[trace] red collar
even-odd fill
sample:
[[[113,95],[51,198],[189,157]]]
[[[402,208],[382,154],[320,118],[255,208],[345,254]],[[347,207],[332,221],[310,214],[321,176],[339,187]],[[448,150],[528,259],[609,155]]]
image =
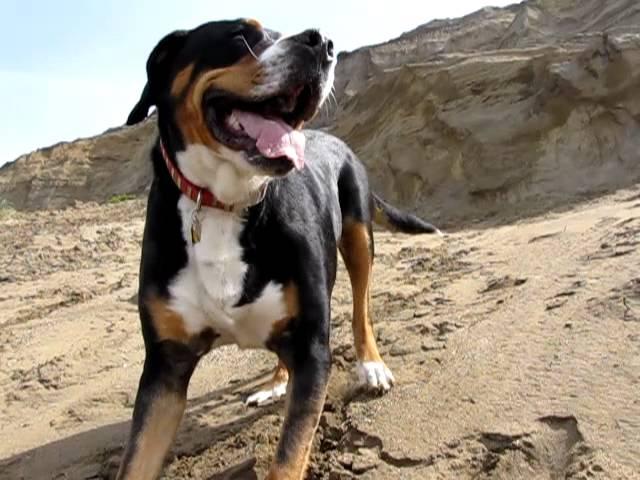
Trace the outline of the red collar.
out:
[[[189,181],[179,170],[170,157],[166,149],[162,140],[160,138],[160,149],[167,168],[171,177],[182,193],[189,197],[192,201],[203,206],[220,209],[229,212],[234,209],[234,205],[226,204],[221,201],[210,191],[205,188],[196,185]]]

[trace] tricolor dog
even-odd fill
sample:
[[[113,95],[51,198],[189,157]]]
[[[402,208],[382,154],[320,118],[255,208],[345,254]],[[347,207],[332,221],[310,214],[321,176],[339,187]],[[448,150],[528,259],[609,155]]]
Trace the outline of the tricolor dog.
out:
[[[143,480],[157,478],[184,412],[189,380],[199,360],[213,348],[233,342],[243,348],[267,348],[280,358],[271,387],[250,397],[248,402],[261,404],[287,392],[286,417],[267,479],[303,479],[313,438],[324,404],[331,363],[330,338],[330,303],[339,250],[350,276],[353,294],[353,333],[360,381],[374,389],[389,390],[394,378],[378,352],[369,317],[369,290],[374,250],[372,220],[396,230],[411,233],[438,233],[435,227],[388,204],[371,192],[363,165],[343,142],[325,133],[301,128],[314,116],[332,89],[336,59],[333,43],[315,29],[285,38],[251,20],[209,22],[193,30],[170,33],[157,44],[147,60],[147,83],[127,122],[130,126],[145,119],[151,106],[156,107],[159,136],[152,151],[154,175],[148,199],[139,281],[139,307],[146,357],[135,402],[131,431],[117,478]]]

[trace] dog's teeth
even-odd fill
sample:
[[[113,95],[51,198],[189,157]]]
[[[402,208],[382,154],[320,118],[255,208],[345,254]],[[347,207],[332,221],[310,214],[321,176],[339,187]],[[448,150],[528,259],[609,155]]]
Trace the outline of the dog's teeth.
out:
[[[237,130],[241,130],[242,128],[238,120],[233,113],[227,117],[227,121],[228,125]]]

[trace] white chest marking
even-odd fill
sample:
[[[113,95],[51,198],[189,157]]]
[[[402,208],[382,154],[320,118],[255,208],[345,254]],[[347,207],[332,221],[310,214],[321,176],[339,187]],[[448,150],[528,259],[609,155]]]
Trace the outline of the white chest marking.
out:
[[[190,220],[194,202],[182,195],[178,205],[182,221],[183,236],[188,245],[188,263],[179,273],[170,285],[171,308],[183,316],[187,333],[195,334],[210,326],[220,337],[214,345],[236,343],[242,347],[263,347],[271,332],[275,322],[286,317],[287,312],[283,296],[282,285],[269,282],[253,303],[235,307],[242,294],[245,275],[249,266],[242,259],[243,251],[239,241],[243,228],[243,220],[238,216],[214,209],[204,208],[201,212],[201,241],[192,246],[190,239]]]

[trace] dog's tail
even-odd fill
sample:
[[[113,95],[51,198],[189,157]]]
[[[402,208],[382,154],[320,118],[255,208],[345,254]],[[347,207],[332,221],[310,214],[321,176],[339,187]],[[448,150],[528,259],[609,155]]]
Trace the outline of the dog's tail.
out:
[[[403,211],[391,205],[374,193],[372,194],[374,205],[374,222],[390,231],[412,234],[432,234],[443,235],[441,231],[433,225],[412,214]]]

